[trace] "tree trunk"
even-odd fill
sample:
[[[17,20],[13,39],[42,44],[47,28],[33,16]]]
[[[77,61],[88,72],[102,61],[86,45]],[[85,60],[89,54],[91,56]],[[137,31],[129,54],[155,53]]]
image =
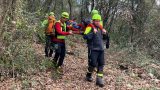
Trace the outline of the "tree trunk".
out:
[[[70,13],[70,18],[72,18],[72,0],[68,0],[69,7]]]
[[[95,7],[95,0],[92,0],[92,4],[91,8],[92,7],[91,9],[92,11]]]

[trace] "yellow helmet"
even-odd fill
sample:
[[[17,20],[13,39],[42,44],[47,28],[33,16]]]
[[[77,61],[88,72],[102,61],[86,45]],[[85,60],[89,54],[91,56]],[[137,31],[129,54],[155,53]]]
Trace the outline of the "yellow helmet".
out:
[[[67,12],[63,12],[61,15],[61,17],[63,17],[68,19],[69,18],[69,14]]]
[[[50,12],[49,15],[54,15],[54,13],[52,12]]]
[[[101,16],[98,14],[96,14],[92,16],[92,20],[101,20]]]
[[[93,16],[95,14],[99,14],[98,10],[95,10],[95,9],[91,11],[91,15]]]

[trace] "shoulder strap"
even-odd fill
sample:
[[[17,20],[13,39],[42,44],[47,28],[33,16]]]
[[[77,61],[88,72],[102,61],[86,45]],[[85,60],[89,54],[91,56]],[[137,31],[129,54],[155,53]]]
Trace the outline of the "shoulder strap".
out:
[[[89,27],[95,28],[95,26],[91,23],[87,26],[91,26]]]

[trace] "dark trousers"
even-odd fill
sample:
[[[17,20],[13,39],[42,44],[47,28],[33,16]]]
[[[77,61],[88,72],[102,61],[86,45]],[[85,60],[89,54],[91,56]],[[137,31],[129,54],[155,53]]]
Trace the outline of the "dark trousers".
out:
[[[89,65],[89,64],[91,60],[91,50],[92,49],[88,48],[88,67]]]
[[[93,72],[94,68],[98,67],[97,68],[97,73],[103,73],[103,68],[105,63],[104,60],[104,51],[91,50],[90,54],[91,52],[90,57],[90,58],[88,70],[89,72]]]
[[[65,56],[66,52],[66,48],[64,43],[56,43],[55,46],[56,51],[55,49],[54,63],[55,61],[57,65],[57,67],[58,67],[62,65],[63,65],[63,63]]]
[[[46,57],[50,56],[51,57],[53,53],[53,50],[51,48],[51,42],[52,36],[50,35],[46,35],[46,39],[45,50],[45,56],[48,56]]]

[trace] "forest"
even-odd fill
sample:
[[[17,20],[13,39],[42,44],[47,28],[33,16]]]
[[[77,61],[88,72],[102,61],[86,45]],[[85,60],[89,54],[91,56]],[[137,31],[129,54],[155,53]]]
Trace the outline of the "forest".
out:
[[[0,0],[0,90],[100,90],[159,90],[160,88],[160,0]],[[77,24],[81,23],[83,19],[90,18],[91,11],[97,9],[102,18],[103,26],[107,31],[110,41],[110,47],[107,49],[105,49],[105,55],[104,78],[105,86],[102,88],[96,86],[95,83],[85,82],[85,76],[87,69],[88,62],[87,51],[88,51],[86,43],[82,35],[75,34],[67,36],[66,43],[66,56],[64,62],[64,75],[60,75],[53,70],[54,65],[52,62],[53,57],[45,57],[45,31],[42,25],[43,21],[47,18],[50,12],[54,12],[55,19],[59,21],[62,12],[69,12],[69,19],[77,18],[76,19]]]

